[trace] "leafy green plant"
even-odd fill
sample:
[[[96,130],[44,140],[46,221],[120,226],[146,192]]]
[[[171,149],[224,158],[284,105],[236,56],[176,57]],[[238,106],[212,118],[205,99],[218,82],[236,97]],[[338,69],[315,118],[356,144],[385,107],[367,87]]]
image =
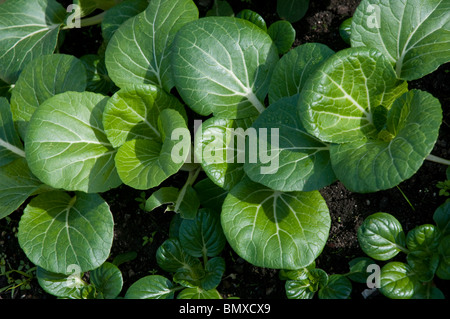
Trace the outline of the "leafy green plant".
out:
[[[172,274],[171,280],[161,275],[151,275],[141,278],[130,287],[125,294],[125,298],[134,299],[173,299],[175,295],[179,299],[220,299],[221,295],[216,288],[220,283],[225,269],[225,260],[219,256],[226,242],[221,226],[219,213],[203,208],[198,211],[194,219],[185,219],[179,214],[174,215],[170,231],[170,237],[158,248],[156,256],[158,264],[163,270]]]
[[[380,279],[380,292],[388,298],[397,299],[443,299],[443,294],[433,282],[435,276],[446,280],[450,279],[450,266],[448,257],[450,244],[449,226],[450,222],[450,201],[447,201],[436,210],[433,216],[434,224],[428,224],[420,225],[412,229],[406,234],[398,220],[392,215],[382,212],[373,214],[366,218],[358,231],[358,240],[363,251],[370,257],[377,260],[386,261],[390,260],[402,252],[406,255],[406,263],[399,261],[390,261],[381,268]]]
[[[0,217],[4,218],[29,199],[20,222],[18,240],[27,257],[42,271],[68,278],[77,264],[79,273],[93,271],[104,265],[110,253],[114,230],[113,214],[101,194],[122,185],[145,191],[155,189],[143,207],[148,211],[163,205],[182,216],[185,224],[193,223],[210,208],[218,217],[226,240],[241,257],[256,266],[293,270],[307,267],[320,255],[327,240],[331,224],[328,208],[319,190],[339,179],[352,191],[367,192],[394,187],[414,174],[426,158],[450,164],[429,154],[434,146],[442,119],[442,110],[438,100],[426,92],[409,89],[406,81],[424,76],[446,61],[446,3],[437,4],[424,20],[387,23],[396,34],[382,25],[375,36],[366,30],[366,6],[380,2],[363,0],[352,21],[351,48],[337,52],[320,43],[307,43],[291,49],[296,33],[288,21],[277,21],[269,26],[256,12],[242,11],[235,17],[218,7],[202,18],[193,0],[76,1],[75,12],[68,12],[56,1],[8,0],[0,5],[0,165]],[[101,22],[103,44],[96,54],[78,58],[57,52],[65,31]],[[188,174],[184,187],[178,188],[162,184],[177,174]],[[194,282],[177,278],[173,282],[193,285],[192,289],[209,291],[214,285],[203,286],[200,277]],[[416,1],[399,4],[389,1],[398,13],[408,13]],[[202,276],[207,276],[211,267],[219,267],[203,255]],[[381,19],[391,19],[390,9],[382,6]],[[88,287],[81,296],[106,292]],[[424,66],[412,67],[419,56],[426,56]],[[208,177],[195,184],[201,170]],[[88,16],[94,9],[104,10],[99,15]],[[279,0],[279,6],[295,2]],[[302,15],[294,10],[286,10],[289,14]],[[198,117],[202,125],[192,127]]]

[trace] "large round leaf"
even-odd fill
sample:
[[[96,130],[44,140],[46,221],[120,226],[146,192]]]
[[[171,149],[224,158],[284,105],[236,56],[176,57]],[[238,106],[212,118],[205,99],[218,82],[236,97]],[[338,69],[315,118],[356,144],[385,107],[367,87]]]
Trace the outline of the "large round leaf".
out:
[[[117,297],[120,293],[122,289],[123,283],[123,279],[122,274],[119,268],[115,265],[111,263],[105,262],[104,264],[90,272],[90,279],[91,283],[95,286],[97,293],[101,295],[104,299],[113,299]]]
[[[399,221],[393,216],[389,214],[380,212],[371,215],[364,220],[357,233],[360,246],[367,255],[378,260],[387,260],[397,255],[400,251],[405,250],[405,235]]]
[[[99,195],[76,192],[74,197],[70,197],[66,192],[48,192],[33,198],[25,209],[19,224],[19,232],[18,239],[21,247],[27,256],[34,264],[52,272],[69,275],[75,267],[82,273],[96,268],[103,264],[108,257],[112,246],[114,222],[108,205]]]
[[[198,9],[192,0],[155,0],[150,2],[146,10],[124,22],[115,32],[108,45],[105,55],[106,67],[111,78],[117,86],[122,87],[131,84],[154,84],[164,88],[168,93],[173,86],[173,81],[171,73],[170,54],[170,48],[175,34],[184,24],[198,18]]]
[[[420,283],[417,278],[414,272],[408,265],[400,262],[390,262],[381,268],[380,281],[381,286],[380,290],[382,294],[391,299],[409,299],[413,297],[416,291],[420,287]]]
[[[168,279],[162,276],[158,275],[151,275],[142,278],[137,281],[130,286],[125,295],[125,299],[173,299],[174,297],[173,283]]]
[[[356,142],[330,146],[330,155],[333,167],[337,177],[349,190],[364,193],[392,188],[416,173],[432,150],[437,139],[442,119],[442,111],[439,101],[426,91],[411,90],[403,95],[394,102],[388,114],[386,128],[379,132],[377,139],[363,140]]]
[[[280,269],[296,269],[305,267],[315,260],[322,250],[328,237],[331,222],[328,209],[324,200],[318,191],[306,192],[281,192],[272,190],[245,178],[230,191],[224,202],[221,217],[223,229],[227,239],[231,246],[240,256],[256,266]]]
[[[53,54],[40,57],[27,64],[20,75],[11,95],[11,107],[13,114],[14,121],[18,127],[21,136],[25,137],[26,128],[31,117],[39,105],[54,95],[68,91],[72,91],[83,92],[86,88],[87,82],[86,71],[81,61],[73,56],[61,54]]]
[[[182,98],[193,110],[202,115],[208,115],[212,113],[216,116],[227,118],[244,118],[257,115],[264,110],[264,99],[268,92],[269,81],[278,57],[277,49],[268,34],[249,21],[230,17],[206,17],[185,25],[177,34],[175,38],[172,55],[173,71],[175,84]]]
[[[33,1],[25,0],[10,0],[0,5],[0,79],[8,83],[15,83],[21,71],[27,63],[41,55],[49,54],[53,53],[57,44],[59,30],[66,16],[66,11],[56,0],[37,0]]]
[[[410,0],[406,1],[390,0],[362,0],[353,17],[351,37],[352,47],[363,46],[372,47],[381,50],[391,63],[395,64],[397,76],[402,79],[411,80],[417,79],[433,71],[440,65],[450,61],[450,57],[448,53],[450,49],[450,2],[440,0]]]
[[[260,115],[253,124],[252,128],[258,132],[258,140],[252,143],[259,146],[259,151],[256,162],[247,161],[244,166],[245,171],[252,180],[279,191],[306,191],[317,190],[334,182],[336,178],[331,166],[328,145],[306,132],[296,112],[296,96],[281,98],[267,108],[265,112]],[[270,156],[265,155],[268,151]]]
[[[116,170],[114,160],[116,153],[105,134],[102,123],[103,110],[108,98],[100,94],[88,92],[65,92],[52,97],[39,106],[30,120],[25,143],[26,157],[31,170],[41,181],[55,188],[87,192],[103,192],[120,185],[121,183]]]
[[[365,138],[375,138],[378,131],[376,126],[375,109],[380,105],[389,110],[394,98],[399,96],[407,90],[407,83],[396,78],[395,73],[387,58],[378,50],[363,47],[361,48],[350,48],[342,50],[332,56],[319,66],[304,86],[301,92],[298,104],[300,117],[307,131],[326,142],[341,143],[356,141]]]

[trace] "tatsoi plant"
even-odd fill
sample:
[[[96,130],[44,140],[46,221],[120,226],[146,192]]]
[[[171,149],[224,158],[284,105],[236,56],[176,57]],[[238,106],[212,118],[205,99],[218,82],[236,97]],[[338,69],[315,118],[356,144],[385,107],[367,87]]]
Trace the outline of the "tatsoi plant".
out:
[[[77,1],[74,12],[68,12],[55,0],[8,0],[0,5],[0,215],[4,218],[30,198],[19,225],[19,243],[30,260],[46,272],[69,276],[76,264],[81,274],[101,267],[109,256],[114,232],[113,215],[101,194],[123,184],[139,190],[158,188],[145,203],[145,210],[168,204],[167,209],[179,213],[186,223],[196,223],[209,204],[219,218],[224,237],[238,254],[254,265],[287,270],[306,268],[319,256],[327,240],[331,224],[328,208],[318,189],[340,180],[352,191],[367,192],[390,188],[413,175],[433,148],[443,118],[439,101],[426,92],[408,89],[407,81],[425,75],[447,60],[449,11],[447,2],[426,1],[427,15],[416,15],[408,21],[391,17],[392,12],[407,16],[419,2],[371,1],[363,0],[352,21],[351,48],[336,53],[324,44],[308,43],[291,49],[296,33],[288,21],[278,21],[268,26],[258,13],[243,11],[234,16],[214,16],[222,10],[212,10],[203,18],[192,0],[131,0],[120,2]],[[101,22],[103,42],[99,53],[78,58],[57,52],[65,31]],[[194,285],[193,289],[208,291],[215,288],[205,278],[221,267],[216,256],[207,262],[204,258],[202,280],[192,281],[176,278],[200,274],[174,270],[175,283]],[[180,189],[160,185],[180,171],[189,171],[186,183]],[[367,8],[368,4],[378,6],[382,23],[372,34],[365,23],[376,21]],[[98,16],[86,17],[94,9],[107,10]],[[202,169],[208,178],[195,182]],[[279,0],[280,5],[294,2]]]
[[[450,264],[449,260],[450,238],[450,201],[447,201],[436,210],[433,216],[434,224],[426,224],[415,227],[405,234],[401,224],[393,215],[381,212],[373,214],[366,218],[358,231],[358,239],[361,247],[366,254],[375,260],[388,261],[401,252],[406,253],[406,262],[396,261],[391,261],[385,264],[381,269],[379,281],[381,293],[390,299],[444,299],[443,292],[432,282],[435,277],[446,280],[450,280]]]
[[[216,288],[220,284],[225,268],[225,262],[223,258],[218,256],[223,249],[226,242],[220,222],[219,212],[201,207],[194,219],[185,219],[179,214],[174,215],[170,230],[170,236],[157,250],[156,259],[159,266],[164,270],[172,274],[171,280],[161,275],[149,275],[138,280],[126,292],[125,298],[136,299],[171,299],[175,298],[182,299],[220,299],[221,295]]]

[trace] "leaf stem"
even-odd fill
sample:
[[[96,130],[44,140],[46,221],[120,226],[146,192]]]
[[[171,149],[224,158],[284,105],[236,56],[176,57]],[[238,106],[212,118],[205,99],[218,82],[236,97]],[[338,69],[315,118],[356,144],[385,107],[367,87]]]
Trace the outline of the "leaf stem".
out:
[[[444,159],[440,157],[429,154],[426,158],[426,160],[433,161],[433,162],[441,164],[450,166],[450,160]]]
[[[106,13],[106,11],[104,11],[92,17],[90,17],[81,19],[80,22],[80,28],[99,24],[102,22]],[[67,26],[67,25],[62,28],[64,30],[76,28],[76,26]]]

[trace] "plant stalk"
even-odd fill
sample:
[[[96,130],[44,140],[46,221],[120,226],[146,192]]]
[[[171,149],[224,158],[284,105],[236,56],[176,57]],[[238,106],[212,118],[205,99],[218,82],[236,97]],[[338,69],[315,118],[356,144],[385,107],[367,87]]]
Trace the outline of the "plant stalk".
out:
[[[433,161],[433,162],[445,165],[450,166],[450,160],[448,160],[429,154],[426,158],[426,160]]]
[[[106,11],[104,11],[92,17],[90,17],[81,19],[80,22],[80,28],[95,25],[100,24],[103,20],[106,13]],[[62,29],[64,30],[76,28],[73,26],[64,26]]]

